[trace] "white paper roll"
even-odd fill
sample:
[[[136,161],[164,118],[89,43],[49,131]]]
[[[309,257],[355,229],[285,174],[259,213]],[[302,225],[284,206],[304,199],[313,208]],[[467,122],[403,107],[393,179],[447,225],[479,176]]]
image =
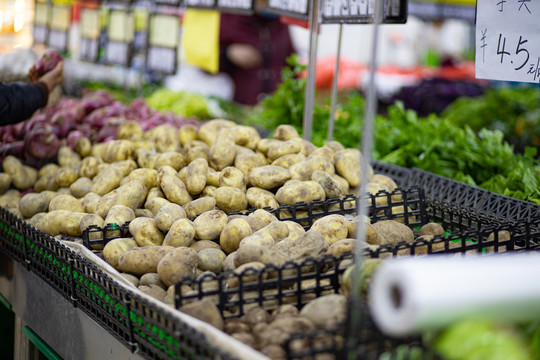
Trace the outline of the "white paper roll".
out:
[[[433,255],[422,257],[414,257],[392,260],[382,264],[373,277],[370,288],[370,306],[372,317],[381,331],[392,336],[402,336],[417,333],[424,330],[440,328],[462,318],[473,318],[511,320],[528,320],[540,318],[540,255],[535,253],[485,256],[461,258]]]

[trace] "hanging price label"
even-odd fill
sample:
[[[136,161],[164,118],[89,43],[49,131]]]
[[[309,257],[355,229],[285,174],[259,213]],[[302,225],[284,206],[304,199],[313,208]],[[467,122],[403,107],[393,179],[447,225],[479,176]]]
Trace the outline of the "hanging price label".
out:
[[[79,54],[81,59],[86,60],[93,62],[97,62],[98,58],[98,50],[99,48],[98,39],[92,39],[84,37],[82,39],[81,37],[80,48],[80,54]]]
[[[68,40],[67,32],[63,30],[51,29],[50,29],[48,37],[48,45],[53,48],[58,50],[59,51],[65,51],[67,50],[67,46]]]
[[[48,3],[46,3],[36,2],[35,7],[34,24],[43,25],[48,25],[49,21],[49,17],[50,7]]]
[[[35,24],[33,28],[33,40],[35,44],[40,44],[44,45],[47,43],[48,31],[49,31],[47,26],[41,25],[37,25]]]
[[[524,0],[514,1],[500,0],[494,1],[478,0],[477,7],[476,44],[476,77],[486,79],[540,83],[540,22],[538,18],[540,14],[540,5],[539,1]]]
[[[176,48],[178,44],[179,32],[179,20],[176,16],[155,14],[151,16],[150,25],[149,44],[153,46],[169,48]]]
[[[305,19],[308,15],[308,0],[269,0],[267,9],[270,12],[278,14],[290,16],[292,17]]]
[[[180,5],[180,0],[154,0],[154,3],[157,5],[161,5],[173,7],[179,7]]]
[[[253,0],[217,0],[217,7],[220,12],[232,13],[249,14],[253,14]]]
[[[86,38],[95,39],[99,37],[100,33],[100,29],[99,10],[94,9],[82,8],[80,15],[80,20],[81,36]]]
[[[148,51],[148,61],[147,65],[150,70],[164,74],[173,74],[176,72],[177,60],[177,49],[164,48],[156,47],[151,47]]]
[[[49,26],[50,28],[59,30],[68,31],[70,26],[71,18],[70,10],[71,10],[70,6],[58,5],[52,5],[52,15],[50,19]]]
[[[109,41],[106,46],[106,61],[112,64],[116,64],[128,67],[130,65],[131,57],[130,45],[123,42]]]
[[[181,6],[196,8],[203,8],[212,9],[216,7],[216,0],[183,0],[183,2],[181,2]]]
[[[111,10],[108,23],[108,28],[107,32],[109,40],[119,42],[132,42],[134,38],[134,21],[133,14],[123,10]]]
[[[374,21],[375,7],[375,0],[323,0],[321,23],[371,23]],[[407,19],[407,4],[406,0],[384,0],[384,6],[383,23],[405,23]]]

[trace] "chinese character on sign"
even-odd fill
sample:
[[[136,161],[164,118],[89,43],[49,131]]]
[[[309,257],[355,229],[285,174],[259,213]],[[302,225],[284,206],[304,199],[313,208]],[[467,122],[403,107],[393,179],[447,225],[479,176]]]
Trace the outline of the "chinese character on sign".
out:
[[[529,3],[532,1],[530,0],[518,0],[518,1],[520,4],[518,11],[521,11],[523,6],[525,8],[530,15],[531,13],[531,12],[527,5],[527,3]]]

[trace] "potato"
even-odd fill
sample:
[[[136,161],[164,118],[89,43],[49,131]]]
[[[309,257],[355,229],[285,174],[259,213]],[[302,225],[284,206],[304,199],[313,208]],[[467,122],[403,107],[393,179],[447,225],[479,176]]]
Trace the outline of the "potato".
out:
[[[186,219],[186,213],[184,209],[179,205],[174,203],[170,203],[162,206],[156,213],[154,218],[156,222],[156,226],[162,231],[164,232],[168,232],[173,223],[180,219]]]
[[[214,210],[216,205],[216,201],[214,197],[206,196],[197,199],[189,202],[184,205],[184,209],[186,214],[186,217],[191,219],[207,211]]]
[[[58,164],[62,167],[78,168],[80,165],[81,159],[80,155],[75,152],[70,148],[67,146],[61,146],[58,152],[57,156],[58,160]]]
[[[0,206],[1,206],[5,208],[14,208],[19,206],[19,203],[21,199],[21,195],[19,191],[15,189],[8,189],[4,194],[0,196]]]
[[[216,202],[216,206],[227,213],[234,211],[238,211],[247,209],[248,200],[245,193],[240,189],[233,187],[228,186],[224,186],[216,189],[214,195]]]
[[[15,157],[9,154],[4,160],[2,164],[4,169],[5,173],[10,175],[12,179],[13,186],[19,190],[24,190],[32,188],[37,179],[38,171],[29,166],[23,164]]]
[[[144,168],[133,169],[123,180],[124,184],[132,180],[138,180],[149,189],[155,188],[157,186],[156,182],[157,170],[154,169]]]
[[[224,261],[226,257],[225,253],[221,249],[208,248],[202,250],[197,253],[199,259],[198,264],[199,269],[206,271],[210,271],[218,275],[222,270]]]
[[[24,218],[30,218],[36,214],[42,212],[48,212],[49,204],[53,196],[47,195],[51,192],[43,192],[41,193],[29,193],[24,195],[21,199],[18,205],[19,210],[21,214]]]
[[[185,184],[180,179],[175,176],[169,174],[165,174],[162,178],[161,185],[161,189],[165,195],[167,199],[171,202],[181,205],[181,206],[192,200],[191,196],[186,188]]]
[[[414,241],[414,236],[413,232],[410,228],[405,225],[393,220],[382,220],[373,224],[373,228],[384,238],[389,245],[395,245],[402,242],[410,243]]]
[[[93,183],[91,179],[84,177],[80,177],[82,178],[79,178],[69,186],[70,191],[73,196],[77,198],[81,198],[85,196],[86,194],[90,192]]]
[[[272,247],[271,250],[283,252],[289,256],[291,260],[300,261],[310,257],[315,257],[324,252],[328,249],[328,244],[322,235],[317,231],[313,230],[309,230],[294,240],[287,238],[279,242]]]
[[[186,163],[190,163],[195,160],[200,158],[204,159],[208,161],[209,157],[210,148],[204,142],[200,141],[193,141],[185,145],[184,150],[186,153]]]
[[[232,261],[234,262],[234,268],[237,268],[247,263],[254,262],[259,262],[265,264],[271,264],[271,259],[272,253],[268,247],[259,246],[255,245],[244,245],[246,246],[239,247],[237,251],[235,251],[235,255]]]
[[[232,166],[228,166],[223,169],[220,173],[219,182],[219,187],[226,187],[228,186],[237,188],[245,192],[246,190],[246,182],[244,174],[238,169]]]
[[[275,129],[273,134],[273,138],[278,140],[285,141],[289,140],[293,138],[298,138],[299,136],[298,132],[296,130],[293,126],[284,124],[281,124]]]
[[[243,146],[250,149],[256,149],[257,145],[261,138],[259,133],[254,127],[248,126],[237,125],[230,128],[230,129],[234,135],[234,140],[237,145]]]
[[[346,179],[351,187],[355,187],[359,186],[363,176],[361,173],[361,153],[356,149],[345,149],[339,151],[335,153],[335,169],[338,174]]]
[[[49,211],[60,210],[66,210],[74,212],[84,212],[84,208],[78,199],[70,195],[59,195],[50,200],[49,207]]]
[[[311,180],[315,181],[322,187],[325,193],[327,198],[334,197],[340,197],[346,194],[342,186],[339,182],[326,172],[319,170],[312,172]]]
[[[136,209],[135,212],[135,217],[143,217],[154,218],[154,215],[150,210],[146,209]]]
[[[80,198],[80,202],[84,209],[84,212],[91,214],[95,212],[95,209],[97,204],[101,198],[102,197],[97,194],[92,192],[88,192],[81,200]]]
[[[285,141],[283,142],[277,143],[273,145],[268,149],[267,156],[269,161],[272,162],[277,159],[285,155],[292,154],[297,154],[302,150],[301,146],[298,142],[292,141]]]
[[[270,165],[267,165],[255,168],[249,173],[248,177],[250,186],[253,186],[268,190],[276,188],[283,185],[287,181],[291,178],[291,174],[288,169],[285,169],[278,166]]]
[[[61,167],[54,163],[46,163],[38,172],[38,176],[39,178],[44,177],[51,175],[56,175],[60,168]]]
[[[166,165],[161,167],[157,170],[156,177],[156,184],[159,188],[161,185],[162,179],[165,174],[168,174],[173,176],[178,177],[178,172],[173,168],[170,166]]]
[[[92,186],[91,191],[101,196],[105,195],[118,187],[122,178],[126,176],[133,170],[137,167],[135,162],[132,160],[127,160],[125,161],[115,162],[108,165],[102,171],[98,173],[94,179],[94,183]]]
[[[129,230],[132,235],[139,246],[161,245],[164,240],[164,235],[159,229],[156,224],[156,220],[149,218],[144,218],[140,217],[132,220],[129,225]]]
[[[370,182],[375,183],[381,184],[385,185],[388,189],[389,192],[393,192],[397,187],[397,185],[393,179],[385,175],[379,174],[375,174],[370,178]]]
[[[244,284],[255,282],[259,280],[259,278],[263,280],[267,279],[267,273],[263,272],[260,276],[261,271],[265,268],[265,264],[258,262],[251,262],[242,265],[236,268],[233,272],[239,277],[233,277],[228,279],[227,283],[228,283],[229,288],[236,288],[239,284],[239,279]]]
[[[215,186],[207,185],[203,190],[200,195],[200,197],[208,197],[206,196],[214,197],[216,188]]]
[[[163,302],[166,296],[166,291],[161,287],[153,284],[151,285],[139,285],[138,288],[140,291],[162,302]]]
[[[248,217],[252,217],[259,220],[263,222],[267,225],[273,222],[278,220],[274,215],[267,211],[262,209],[259,209],[248,215],[250,216]]]
[[[211,325],[220,330],[223,330],[223,319],[219,310],[215,304],[211,300],[207,299],[199,300],[192,303],[184,305],[178,309],[180,311],[194,317],[207,323]]]
[[[275,195],[271,192],[267,190],[261,189],[256,187],[252,187],[247,190],[246,195],[248,203],[251,208],[261,209],[269,207],[272,208],[278,208],[279,204],[275,198]]]
[[[340,294],[330,294],[319,297],[310,302],[300,310],[300,316],[304,317],[312,321],[316,328],[321,328],[332,329],[345,323],[347,312],[347,297]]]
[[[139,278],[136,276],[130,274],[124,273],[120,273],[121,276],[134,286],[137,287],[139,286]]]
[[[227,216],[223,211],[219,210],[212,210],[204,213],[198,216],[193,222],[195,229],[197,238],[203,240],[213,240],[218,238],[228,221]]]
[[[292,183],[282,187],[277,191],[276,195],[276,199],[280,204],[284,204],[293,205],[298,202],[310,203],[317,199],[322,200],[326,200],[326,195],[324,189],[317,182],[313,181],[304,181],[306,182]]]
[[[0,194],[2,194],[6,192],[9,188],[11,184],[12,180],[12,176],[9,174],[4,173],[0,173]]]
[[[296,137],[289,140],[290,141],[299,143],[301,147],[301,149],[300,153],[301,153],[307,157],[308,156],[318,148],[310,142],[304,139],[299,137]]]
[[[236,126],[237,124],[231,121],[222,119],[215,119],[205,123],[199,127],[198,132],[198,138],[209,146],[213,145],[220,130],[226,128],[230,128]]]
[[[178,138],[176,129],[169,125],[165,124],[166,125],[160,125],[146,132],[146,138],[152,140],[154,144],[156,152],[160,153],[171,152],[177,152],[180,148],[180,143]]]
[[[349,221],[345,217],[341,215],[329,215],[315,221],[312,226],[311,229],[319,232],[325,239],[329,246],[338,241],[347,238],[348,234],[348,229],[347,225]]]
[[[157,272],[160,278],[166,286],[170,286],[176,284],[185,277],[195,277],[195,270],[199,263],[199,259],[195,250],[187,247],[178,247],[167,253],[159,262],[157,268]]]
[[[133,238],[118,238],[110,241],[104,246],[103,251],[103,256],[107,262],[116,269],[119,270],[119,260],[122,256],[124,254],[130,250],[137,248],[139,246]]]
[[[71,236],[78,237],[82,236],[82,232],[80,226],[82,219],[89,214],[82,212],[70,212],[64,216],[61,226],[62,228],[61,233],[67,235]]]
[[[340,143],[336,141],[330,141],[326,143],[325,146],[326,147],[330,148],[335,153],[341,150],[343,150],[345,149],[343,145]]]
[[[119,226],[121,226],[128,222],[132,221],[136,217],[134,211],[130,208],[124,205],[115,205],[110,208],[104,221],[104,225],[111,224],[116,224]]]
[[[54,210],[48,212],[43,218],[39,225],[39,229],[48,235],[55,236],[61,233],[62,229],[62,222],[64,217],[68,215],[71,212],[67,210]]]
[[[159,262],[169,253],[173,251],[175,248],[167,246],[157,246],[149,245],[151,246],[136,247],[124,252],[118,260],[118,265],[117,270],[136,275],[143,275],[147,273],[156,273]]]
[[[198,136],[197,132],[197,128],[195,125],[191,124],[187,124],[182,126],[181,127],[178,131],[178,136],[181,146],[183,146],[189,142],[195,140],[197,140]]]
[[[191,195],[195,195],[200,194],[206,185],[208,172],[208,164],[207,159],[201,158],[192,161],[187,167],[187,171],[185,183],[186,187],[188,191]]]
[[[419,236],[426,235],[431,235],[435,236],[436,235],[445,236],[445,231],[441,224],[433,222],[431,222],[422,226],[418,234]]]
[[[261,153],[266,156],[269,150],[273,145],[280,144],[282,143],[282,141],[275,139],[262,139],[258,142],[257,147],[257,151]]]
[[[151,211],[155,216],[161,207],[167,204],[170,204],[171,202],[164,198],[159,197],[155,197],[150,199],[146,201],[144,206],[147,210]]]
[[[240,241],[244,238],[252,234],[253,232],[249,224],[246,220],[240,218],[236,218],[229,221],[223,229],[220,235],[220,245],[225,252],[225,253],[229,254],[235,251],[239,248]]]
[[[177,171],[181,169],[181,168],[185,166],[186,162],[185,158],[183,154],[178,152],[164,152],[166,153],[159,154],[156,159],[154,165],[154,169],[158,169],[163,166],[169,166]]]
[[[123,123],[119,126],[117,134],[117,139],[122,140],[137,140],[143,138],[143,129],[137,121],[132,120]]]
[[[292,240],[296,239],[305,233],[305,231],[303,227],[299,224],[293,221],[283,221],[283,222],[288,228],[288,238]]]
[[[312,155],[311,155],[304,160],[300,162],[289,167],[289,170],[291,174],[291,178],[303,181],[310,180],[314,171],[320,170],[330,175],[335,172],[334,168],[332,164],[321,157]]]
[[[136,159],[138,164],[140,168],[145,168],[154,169],[154,165],[158,155],[154,152],[152,150],[146,149],[138,149],[135,153]]]
[[[176,176],[180,179],[185,183],[186,182],[188,167],[186,166],[181,169],[178,172]]]
[[[29,219],[24,220],[30,225],[36,228],[38,228],[39,225],[44,216],[48,213],[45,212],[39,212],[41,213],[37,213]]]
[[[318,156],[322,158],[332,164],[336,163],[335,162],[334,151],[328,147],[324,146],[314,151],[309,155],[312,156]]]
[[[83,159],[79,168],[79,176],[84,177],[91,179],[93,179],[98,173],[98,165],[102,164],[103,163],[100,157],[88,156]]]
[[[154,197],[165,198],[165,196],[159,187],[151,187],[153,188],[149,188],[149,191],[147,196],[146,201],[148,201]]]
[[[245,215],[232,215],[230,216],[229,217],[229,222],[234,219],[236,218],[240,218],[244,220],[250,225],[252,232],[254,232],[259,230],[265,227],[268,224],[258,219],[257,218]]]
[[[213,241],[209,240],[198,240],[192,244],[193,245],[188,246],[197,252],[197,253],[202,250],[205,249],[211,248],[216,249],[221,249],[220,245]]]
[[[284,155],[278,158],[271,163],[271,164],[275,166],[279,166],[285,168],[290,168],[291,166],[303,161],[306,159],[305,155],[304,155],[300,153],[295,153],[297,154],[290,154]]]
[[[241,171],[246,178],[246,180],[251,170],[257,167],[263,166],[265,164],[257,154],[252,151],[244,151],[236,154],[234,165],[237,169]]]
[[[142,286],[150,286],[152,285],[157,286],[165,290],[166,290],[167,287],[165,285],[161,280],[158,273],[147,273],[143,275],[142,275],[139,281],[139,285]]]
[[[213,186],[217,188],[219,185],[220,172],[216,172],[214,169],[210,168],[209,169],[207,175],[206,182],[207,186]]]
[[[234,135],[227,129],[222,129],[219,133],[210,149],[209,154],[209,165],[216,170],[219,171],[230,165],[234,164],[236,153],[235,145],[234,140]]]
[[[171,225],[164,239],[163,244],[165,246],[179,247],[183,246],[188,247],[192,245],[194,241],[195,235],[195,228],[193,223],[188,219],[183,218],[176,221]]]
[[[239,246],[242,247],[248,245],[254,245],[270,247],[287,237],[289,232],[287,225],[280,221],[275,220],[263,228],[257,231],[241,240]]]
[[[103,196],[96,205],[95,212],[97,214],[104,218],[106,217],[111,207],[115,205],[124,205],[134,210],[142,204],[148,191],[146,187],[138,180],[133,180]]]
[[[114,140],[108,142],[102,154],[102,158],[105,162],[110,163],[127,160],[134,160],[136,156],[136,150],[134,144],[129,140]]]
[[[343,254],[350,253],[354,253],[355,249],[356,241],[357,240],[352,238],[348,238],[346,239],[338,240],[328,247],[327,254],[329,254],[335,257],[336,258],[340,258]]]

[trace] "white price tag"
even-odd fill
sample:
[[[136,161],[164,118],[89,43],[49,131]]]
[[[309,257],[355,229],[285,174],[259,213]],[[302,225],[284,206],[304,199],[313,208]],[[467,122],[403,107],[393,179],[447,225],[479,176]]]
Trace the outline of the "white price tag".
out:
[[[218,9],[219,7],[223,8],[236,9],[246,10],[251,9],[252,5],[252,1],[250,0],[218,0]]]
[[[477,5],[476,43],[476,77],[486,79],[540,83],[540,0],[478,0]]]
[[[90,9],[85,8],[81,9],[80,20],[81,36],[92,39],[98,39],[100,32],[100,27],[99,10],[95,9]]]
[[[213,8],[215,5],[215,0],[186,0],[185,2],[187,7],[202,7]]]
[[[323,16],[351,16],[349,17],[360,16],[373,15],[375,8],[375,0],[326,0],[324,3]]]
[[[133,41],[134,37],[134,19],[132,13],[128,13],[122,10],[112,10],[110,14],[108,25],[108,38],[113,41],[118,42],[129,42]]]
[[[174,74],[176,67],[176,49],[172,49],[155,47],[150,47],[148,54],[148,65],[149,69],[155,71],[166,74]]]
[[[169,48],[176,48],[178,43],[179,33],[179,20],[177,16],[165,15],[160,15],[156,14],[151,16],[150,25],[149,44],[153,46]]]
[[[46,3],[36,2],[35,7],[34,22],[35,24],[44,25],[48,25],[48,21],[50,8],[48,4],[49,3]]]
[[[66,31],[69,29],[71,20],[71,12],[70,14],[71,7],[62,5],[53,5],[52,10],[52,15],[50,19],[49,26],[51,28]]]
[[[271,9],[281,10],[287,12],[295,13],[300,14],[306,14],[307,16],[308,10],[308,0],[269,0],[268,7]]]
[[[121,65],[125,66],[129,66],[129,47],[127,43],[120,42],[116,42],[108,42],[106,48],[106,58],[107,62]]]
[[[96,62],[98,57],[98,39],[94,39],[83,37],[81,38],[80,49],[80,57],[85,60]]]
[[[34,43],[39,44],[43,44],[44,46],[47,42],[48,27],[46,25],[42,25],[34,24],[33,31],[33,37]]]
[[[63,30],[54,29],[50,29],[49,34],[48,41],[48,45],[51,47],[56,49],[60,51],[64,51],[67,50],[67,32]]]

